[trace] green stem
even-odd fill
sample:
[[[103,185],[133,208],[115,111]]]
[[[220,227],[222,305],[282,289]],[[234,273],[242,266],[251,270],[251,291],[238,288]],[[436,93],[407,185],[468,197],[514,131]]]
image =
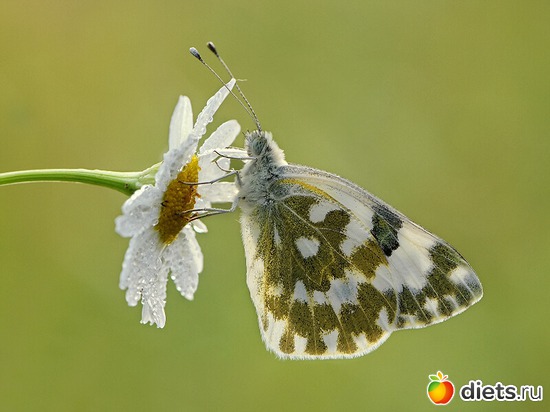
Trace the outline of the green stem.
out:
[[[52,169],[30,170],[12,172],[0,173],[0,185],[7,185],[20,183],[53,181],[58,182],[75,182],[96,185],[113,189],[128,195],[133,193],[145,184],[154,183],[154,175],[159,165],[155,165],[150,168],[140,172],[116,172],[99,170],[77,169]]]

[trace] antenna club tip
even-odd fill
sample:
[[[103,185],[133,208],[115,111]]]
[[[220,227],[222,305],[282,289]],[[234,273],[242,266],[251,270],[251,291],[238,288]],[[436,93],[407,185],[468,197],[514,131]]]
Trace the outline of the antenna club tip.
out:
[[[195,47],[191,47],[189,50],[192,55],[199,60],[202,61],[202,58],[198,51]]]
[[[219,55],[215,46],[214,43],[210,41],[207,44],[208,49],[218,57],[219,57]]]

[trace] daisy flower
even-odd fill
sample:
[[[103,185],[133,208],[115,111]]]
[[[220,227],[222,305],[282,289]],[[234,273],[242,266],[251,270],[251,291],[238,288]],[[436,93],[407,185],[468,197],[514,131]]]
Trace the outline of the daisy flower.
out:
[[[197,215],[189,210],[211,207],[211,203],[232,202],[237,192],[234,183],[227,182],[193,185],[188,183],[211,182],[225,174],[223,170],[229,168],[229,159],[220,157],[216,152],[232,144],[241,128],[235,119],[223,123],[203,144],[197,153],[198,140],[205,134],[207,124],[211,122],[214,114],[235,84],[233,78],[213,96],[199,115],[194,126],[190,99],[181,95],[171,118],[169,134],[169,148],[155,176],[155,184],[142,186],[123,204],[122,213],[115,221],[117,234],[130,238],[129,247],[125,255],[120,280],[120,288],[126,291],[126,300],[130,306],[136,306],[141,299],[142,306],[142,323],[156,324],[160,328],[164,327],[166,319],[164,310],[168,275],[173,280],[178,291],[186,298],[191,300],[198,285],[198,275],[203,269],[203,256],[195,235],[206,231],[206,226],[197,219],[193,220]]]

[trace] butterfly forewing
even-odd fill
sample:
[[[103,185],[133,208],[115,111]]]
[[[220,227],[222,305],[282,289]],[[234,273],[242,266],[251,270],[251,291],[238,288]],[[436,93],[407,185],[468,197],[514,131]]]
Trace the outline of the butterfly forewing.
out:
[[[352,213],[368,227],[387,257],[388,265],[379,267],[373,284],[382,290],[389,282],[398,295],[399,305],[395,328],[416,328],[439,322],[459,313],[480,299],[482,295],[481,285],[474,271],[461,255],[444,241],[414,223],[404,215],[358,186],[344,179],[326,172],[298,166],[289,166],[285,174],[298,180],[302,180],[329,194],[337,201],[348,206]]]
[[[364,190],[340,177],[302,166],[280,166],[276,177],[269,182],[269,202],[255,204],[244,213],[241,220],[248,268],[247,280],[258,315],[263,338],[269,348],[281,357],[306,358],[354,357],[370,352],[383,342],[394,329],[415,328],[442,321],[462,311],[481,297],[481,286],[472,269],[454,249]]]

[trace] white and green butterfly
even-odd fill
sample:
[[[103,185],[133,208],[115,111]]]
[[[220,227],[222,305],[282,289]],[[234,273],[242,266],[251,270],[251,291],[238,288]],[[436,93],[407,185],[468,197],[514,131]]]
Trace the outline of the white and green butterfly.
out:
[[[396,330],[422,327],[441,322],[463,311],[482,297],[482,287],[474,271],[459,253],[444,241],[411,221],[402,214],[356,185],[336,175],[307,167],[287,164],[281,151],[268,132],[255,131],[246,134],[246,151],[251,159],[239,174],[238,203],[242,211],[241,225],[247,265],[247,282],[258,316],[262,338],[269,349],[281,358],[315,359],[356,357],[374,350]]]
[[[482,298],[482,287],[473,269],[457,251],[444,241],[416,224],[399,212],[358,186],[338,176],[308,167],[288,164],[270,133],[262,131],[255,114],[251,111],[259,129],[245,134],[245,148],[248,158],[244,167],[238,174],[237,185],[239,190],[235,203],[242,209],[241,224],[247,267],[247,282],[257,313],[262,337],[268,349],[281,358],[304,359],[352,358],[371,352],[386,340],[393,331],[422,327],[441,322],[462,312]],[[213,44],[208,47],[217,54]]]

